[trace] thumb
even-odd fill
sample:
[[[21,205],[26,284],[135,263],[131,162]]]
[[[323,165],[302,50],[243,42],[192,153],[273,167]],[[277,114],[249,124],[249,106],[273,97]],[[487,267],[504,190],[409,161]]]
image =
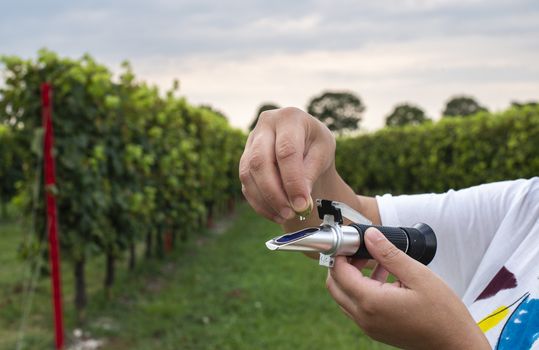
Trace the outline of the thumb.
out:
[[[424,265],[410,257],[400,250],[387,239],[378,229],[372,227],[367,229],[364,236],[367,250],[375,260],[385,268],[389,272],[395,276],[407,286],[411,288],[416,285],[421,281],[424,280],[428,270]]]

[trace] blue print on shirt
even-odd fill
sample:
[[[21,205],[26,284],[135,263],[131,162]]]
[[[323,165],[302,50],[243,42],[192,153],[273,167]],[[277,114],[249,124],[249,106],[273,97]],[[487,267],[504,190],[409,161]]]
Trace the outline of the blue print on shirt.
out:
[[[539,299],[530,299],[529,294],[519,305],[512,314],[501,332],[496,349],[501,350],[530,349],[539,338]]]

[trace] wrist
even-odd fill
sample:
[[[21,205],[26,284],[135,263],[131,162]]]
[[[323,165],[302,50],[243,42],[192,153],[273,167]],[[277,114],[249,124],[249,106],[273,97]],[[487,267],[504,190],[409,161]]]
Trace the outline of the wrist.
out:
[[[472,319],[472,321],[465,333],[468,337],[460,337],[462,341],[457,341],[457,344],[450,344],[452,345],[446,348],[450,349],[457,349],[455,348],[465,349],[490,350],[491,347],[485,335]]]
[[[443,343],[436,346],[439,350],[445,349],[449,350],[454,349],[465,349],[490,350],[491,347],[485,335],[477,325],[469,314],[470,319],[465,326],[458,330],[453,329]]]

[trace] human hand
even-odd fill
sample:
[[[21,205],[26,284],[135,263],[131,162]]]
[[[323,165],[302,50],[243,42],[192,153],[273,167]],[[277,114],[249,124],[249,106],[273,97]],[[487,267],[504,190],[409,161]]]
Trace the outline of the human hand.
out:
[[[368,260],[356,260],[349,263],[346,257],[340,256],[336,258],[335,265],[329,272],[327,280],[327,288],[341,308],[366,334],[374,339],[400,348],[419,349],[490,349],[490,345],[464,305],[445,283],[425,266],[411,258],[391,244],[378,230],[371,228],[365,232],[365,241],[367,249],[378,264],[373,271],[370,278],[360,272]],[[388,271],[399,279],[393,283],[386,283]]]
[[[336,175],[334,163],[335,141],[333,134],[319,121],[308,114],[296,108],[288,108],[266,111],[261,114],[256,127],[250,134],[243,154],[240,161],[239,172],[243,193],[250,204],[259,214],[278,223],[294,218],[295,214],[307,210],[312,204],[311,193],[319,182],[338,183],[334,179]]]

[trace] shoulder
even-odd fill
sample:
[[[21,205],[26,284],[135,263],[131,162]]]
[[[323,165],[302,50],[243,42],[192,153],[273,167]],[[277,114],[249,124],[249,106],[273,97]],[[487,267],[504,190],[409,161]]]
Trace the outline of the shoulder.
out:
[[[495,182],[475,186],[457,191],[449,191],[448,193],[464,199],[480,202],[484,204],[496,203],[508,210],[513,205],[525,202],[539,202],[539,177],[535,177],[528,179],[523,179]]]
[[[499,194],[512,195],[517,195],[522,193],[526,193],[531,191],[535,191],[539,190],[539,177],[535,177],[528,179],[524,179],[510,180],[495,182],[487,183],[471,187],[457,191],[456,192],[464,193],[468,192],[487,193]]]
[[[458,190],[450,190],[444,193],[430,193],[411,195],[392,196],[388,194],[376,197],[379,213],[384,225],[404,225],[423,220],[425,222],[440,223],[440,226],[454,225],[455,222],[467,223],[466,228],[470,229],[474,222],[480,223],[481,227],[494,232],[501,222],[508,213],[522,211],[528,215],[539,212],[539,176],[528,179],[521,179],[488,183]]]

